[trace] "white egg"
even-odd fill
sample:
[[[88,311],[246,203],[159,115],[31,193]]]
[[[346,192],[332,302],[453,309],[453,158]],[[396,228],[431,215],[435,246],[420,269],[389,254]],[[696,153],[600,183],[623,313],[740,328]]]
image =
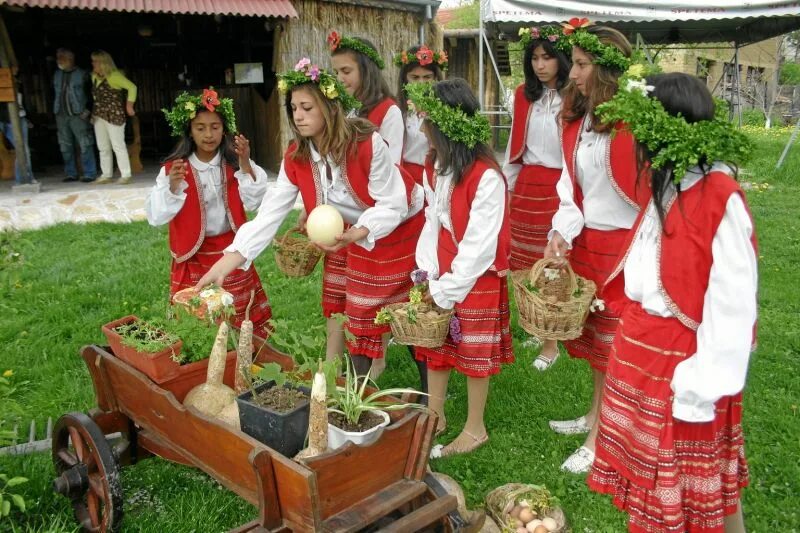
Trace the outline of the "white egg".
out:
[[[542,525],[550,532],[554,531],[557,529],[558,525],[555,519],[554,519],[550,517],[545,517],[542,521]]]
[[[329,246],[336,244],[336,236],[342,234],[344,229],[344,222],[340,213],[333,207],[329,205],[319,205],[309,213],[306,223],[306,229],[309,239],[313,242]]]
[[[542,521],[537,519],[535,519],[526,524],[526,530],[531,533],[533,533],[536,529],[538,527],[542,525]]]

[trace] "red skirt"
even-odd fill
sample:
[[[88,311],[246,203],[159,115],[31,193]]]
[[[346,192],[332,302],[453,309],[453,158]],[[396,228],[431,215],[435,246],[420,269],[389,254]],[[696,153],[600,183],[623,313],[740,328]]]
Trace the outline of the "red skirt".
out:
[[[409,275],[415,268],[416,244],[424,224],[424,214],[420,212],[396,228],[392,233],[376,242],[373,250],[369,251],[353,243],[338,254],[326,254],[323,276],[323,313],[328,318],[334,313],[344,313],[347,319],[346,329],[356,338],[347,341],[347,348],[350,354],[378,358],[383,357],[382,335],[389,332],[389,325],[376,325],[374,321],[379,309],[392,303],[407,301],[409,292],[413,285]]]
[[[429,370],[444,370],[455,369],[466,376],[477,377],[485,377],[499,373],[501,364],[509,364],[514,362],[514,358],[510,328],[510,317],[507,278],[492,271],[487,271],[478,279],[470,292],[462,302],[455,304],[455,316],[459,319],[462,339],[457,343],[448,335],[444,345],[435,349],[419,347],[414,348],[416,358],[427,363]],[[448,272],[452,261],[457,251],[450,234],[443,227],[439,236],[439,254],[440,272]]]
[[[637,302],[625,307],[612,348],[600,414],[600,426],[595,460],[587,482],[592,490],[613,495],[615,505],[629,514],[629,530],[646,532],[722,532],[724,517],[735,512],[740,499],[740,489],[749,483],[741,423],[742,414],[741,393],[717,401],[715,420],[705,423],[691,423],[673,419],[671,381],[676,365],[696,352],[696,333],[682,325],[676,318],[663,318],[647,314]]]
[[[245,318],[245,312],[250,299],[250,291],[255,289],[255,298],[249,314],[250,319],[253,323],[254,333],[265,338],[269,336],[270,329],[268,323],[272,315],[270,304],[254,265],[248,270],[237,269],[225,278],[223,288],[234,296],[235,313],[232,322],[235,327],[240,327]],[[171,268],[170,298],[177,292],[186,288],[194,287],[200,279],[223,255],[224,249],[232,243],[235,233],[231,231],[221,235],[206,237],[196,254],[181,264],[173,260]]]
[[[530,269],[538,260],[542,259],[552,224],[552,219],[559,206],[559,198],[555,188],[561,174],[561,170],[535,165],[523,165],[511,196],[510,209],[511,249],[510,266],[512,270]]]
[[[408,162],[403,160],[400,165],[402,169],[406,170],[414,179],[415,183],[422,185],[423,181],[424,166],[417,164]]]
[[[614,267],[629,229],[606,231],[584,228],[581,233],[574,241],[570,256],[570,264],[576,274],[595,282],[598,288],[604,284]],[[570,356],[587,360],[593,369],[605,373],[608,363],[608,358],[618,321],[618,317],[607,304],[604,311],[591,312],[587,318],[581,337],[563,343]]]

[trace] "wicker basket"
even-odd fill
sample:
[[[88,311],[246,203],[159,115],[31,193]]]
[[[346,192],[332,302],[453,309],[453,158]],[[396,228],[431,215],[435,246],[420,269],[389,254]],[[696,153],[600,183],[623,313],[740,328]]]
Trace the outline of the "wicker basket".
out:
[[[504,533],[509,532],[515,532],[516,528],[511,528],[511,518],[510,513],[512,509],[523,501],[527,501],[530,505],[530,509],[536,513],[536,518],[541,519],[548,517],[554,519],[557,527],[551,532],[560,533],[566,531],[566,517],[561,508],[557,506],[557,502],[545,487],[536,485],[517,483],[510,483],[492,490],[485,498],[487,513]]]
[[[275,239],[273,243],[276,263],[278,267],[286,276],[293,277],[304,277],[310,275],[323,254],[317,247],[306,238],[294,236],[293,234],[302,235],[295,230],[289,230],[280,237]]]
[[[449,331],[450,320],[453,314],[453,310],[439,310],[434,317],[427,314],[434,309],[426,304],[418,304],[417,319],[414,324],[410,322],[405,311],[408,302],[388,305],[384,308],[391,316],[390,326],[395,342],[399,344],[417,346],[427,348],[440,348],[444,343]]]
[[[571,340],[580,336],[596,291],[596,286],[593,281],[577,276],[568,264],[564,269],[557,269],[560,277],[549,280],[544,271],[556,260],[550,259],[542,259],[536,263],[530,271],[525,270],[512,272],[512,281],[514,288],[515,297],[519,312],[519,324],[528,333],[542,339]],[[533,290],[528,288],[528,282],[537,289]]]

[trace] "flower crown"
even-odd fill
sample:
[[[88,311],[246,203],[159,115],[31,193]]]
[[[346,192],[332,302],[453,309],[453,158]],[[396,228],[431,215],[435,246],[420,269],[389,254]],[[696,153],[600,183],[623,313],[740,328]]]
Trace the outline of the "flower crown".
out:
[[[595,34],[590,33],[586,30],[592,23],[586,18],[573,18],[562,24],[564,38],[557,41],[557,46],[564,52],[570,55],[572,47],[578,47],[594,57],[593,63],[622,71],[626,70],[631,64],[631,60],[616,46],[603,44]]]
[[[415,54],[410,54],[406,51],[402,51],[394,56],[394,64],[399,67],[416,63],[423,67],[434,63],[438,65],[440,69],[447,70],[448,66],[448,57],[445,51],[434,52],[423,44]]]
[[[652,153],[651,167],[659,169],[671,164],[673,181],[678,184],[689,169],[704,160],[710,164],[716,161],[724,161],[738,164],[746,161],[752,151],[751,141],[727,120],[725,103],[718,100],[714,119],[689,123],[682,117],[669,114],[658,99],[647,96],[655,87],[646,85],[644,78],[649,67],[642,64],[633,64],[621,78],[616,95],[609,101],[598,106],[595,113],[605,123],[624,122],[636,140]]]
[[[278,88],[281,93],[285,94],[291,91],[296,86],[312,83],[317,84],[323,95],[330,100],[338,100],[343,107],[345,112],[361,107],[361,103],[352,96],[347,93],[343,85],[337,78],[316,65],[312,65],[310,59],[304,57],[298,61],[293,70],[278,75]]]
[[[359,39],[340,35],[336,31],[332,31],[327,38],[327,42],[332,53],[340,48],[350,49],[363,54],[370,58],[382,71],[385,67],[385,63],[376,50]]]
[[[491,128],[486,117],[478,114],[472,115],[467,114],[461,107],[450,107],[435,96],[433,85],[428,83],[411,83],[404,86],[407,95],[409,107],[422,118],[427,119],[434,123],[446,137],[452,141],[461,143],[472,149],[476,144],[488,142],[491,134]]]
[[[539,39],[545,39],[555,44],[564,37],[563,27],[549,25],[549,26],[538,27],[520,28],[518,35],[523,46],[525,48],[533,41]]]
[[[163,107],[162,111],[172,130],[171,135],[175,137],[180,137],[184,135],[187,125],[196,115],[198,111],[206,110],[219,113],[223,118],[227,132],[236,134],[237,128],[233,102],[232,98],[220,98],[212,86],[203,90],[202,95],[191,95],[184,91],[175,99],[175,106],[169,110]]]

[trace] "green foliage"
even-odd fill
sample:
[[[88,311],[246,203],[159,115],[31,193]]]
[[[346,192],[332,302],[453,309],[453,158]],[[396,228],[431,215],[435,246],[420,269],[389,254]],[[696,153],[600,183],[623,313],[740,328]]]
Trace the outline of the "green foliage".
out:
[[[312,361],[316,361],[326,353],[326,335],[325,326],[318,324],[301,330],[293,327],[289,321],[281,319],[272,319],[269,323],[272,330],[269,341],[278,350],[290,356],[299,364]]]
[[[800,64],[791,62],[786,62],[781,66],[780,77],[780,85],[800,85]]]
[[[473,0],[464,3],[460,6],[451,10],[451,18],[446,24],[446,29],[470,29],[479,27],[480,18],[479,14],[480,4],[479,0]]]
[[[14,385],[13,380],[14,372],[9,369],[4,371],[0,379],[0,447],[16,444],[18,436],[17,428],[9,429],[20,417],[23,412],[23,408],[16,398],[18,388],[26,386],[28,382],[24,382]]]
[[[765,115],[761,110],[755,109],[746,109],[742,111],[742,124],[744,125],[758,127],[764,127],[766,122]]]
[[[369,378],[371,368],[364,377],[357,376],[356,371],[350,359],[346,356],[345,375],[345,382],[343,386],[337,386],[329,390],[328,406],[330,411],[342,414],[350,424],[357,425],[363,412],[371,410],[391,411],[412,408],[426,409],[423,405],[412,403],[401,403],[382,399],[391,396],[399,396],[403,394],[423,394],[413,389],[407,388],[393,388],[376,391],[366,396],[366,387],[370,384],[377,388],[376,384]],[[335,391],[332,396],[329,391]]]
[[[620,80],[619,89],[611,100],[596,107],[596,114],[606,123],[624,123],[638,142],[646,146],[653,155],[651,161],[653,168],[672,168],[673,180],[677,183],[683,178],[686,172],[703,158],[708,162],[725,161],[740,165],[747,161],[752,152],[752,144],[745,134],[733,127],[727,120],[725,107],[718,106],[715,119],[689,123],[680,116],[673,116],[666,112],[659,101],[648,96],[649,88],[643,78],[647,67],[637,64],[630,67]]]
[[[603,44],[595,34],[590,33],[583,28],[577,28],[574,32],[555,42],[557,48],[569,56],[573,47],[578,47],[594,57],[593,63],[624,72],[631,64],[631,59],[624,54],[617,46]]]
[[[488,142],[491,136],[491,128],[487,118],[481,114],[469,115],[459,106],[455,108],[447,105],[435,96],[433,86],[428,83],[413,83],[405,85],[405,91],[414,109],[419,115],[435,124],[447,138],[454,142],[461,143],[471,149],[478,144],[484,144]]]
[[[281,93],[285,94],[289,92],[295,87],[308,84],[317,86],[323,95],[330,100],[338,100],[346,112],[361,108],[361,103],[346,91],[342,83],[334,76],[316,65],[312,65],[307,58],[303,58],[293,69],[278,75],[278,88]]]
[[[26,503],[24,498],[20,494],[12,493],[9,489],[28,482],[28,479],[23,477],[10,477],[3,473],[0,473],[0,481],[4,482],[0,490],[0,524],[5,521],[11,512],[12,505],[22,512],[26,512]]]
[[[200,95],[191,95],[184,90],[176,99],[172,109],[161,109],[171,129],[171,134],[175,137],[183,136],[190,121],[195,118],[197,112],[206,110],[218,112],[224,119],[227,133],[237,133],[236,117],[232,98],[218,98],[218,104],[214,105],[208,102],[209,92],[213,93],[213,98],[217,99],[217,94],[211,86]]]
[[[167,332],[160,326],[141,319],[117,326],[114,331],[120,335],[123,344],[134,349],[139,352],[146,353],[156,353],[166,349],[178,342],[181,339],[177,335]]]
[[[376,49],[370,46],[360,39],[338,34],[334,31],[327,36],[327,42],[331,52],[335,52],[339,48],[349,49],[364,55],[374,62],[381,71],[385,68],[385,63]]]

